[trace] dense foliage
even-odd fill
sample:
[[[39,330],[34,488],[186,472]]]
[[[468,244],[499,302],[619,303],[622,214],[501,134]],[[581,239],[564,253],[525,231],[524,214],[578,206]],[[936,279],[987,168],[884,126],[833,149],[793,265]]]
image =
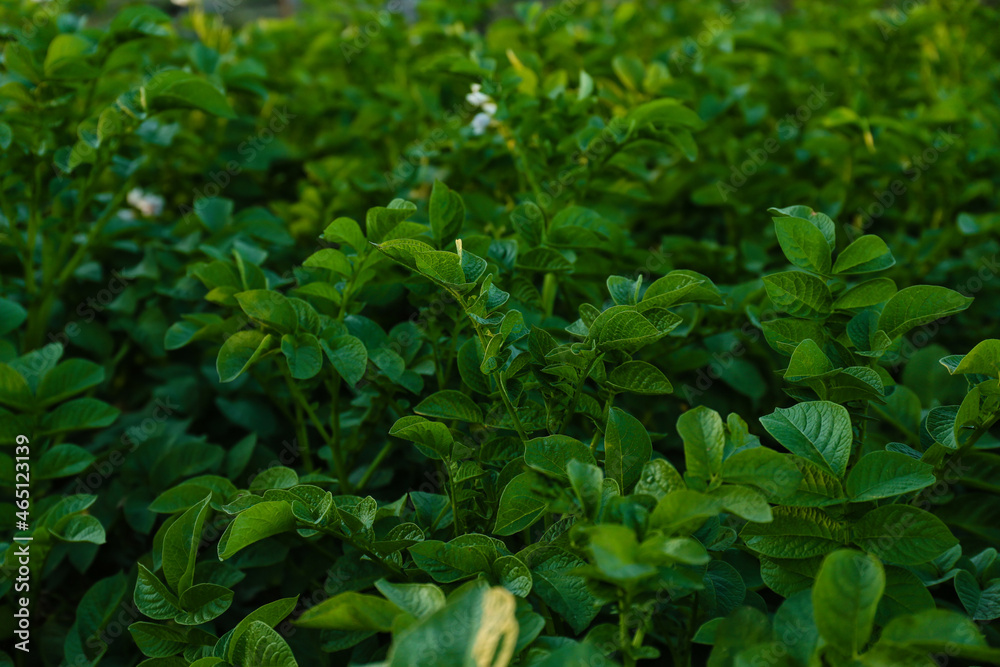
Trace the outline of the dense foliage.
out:
[[[1000,438],[1000,288],[1000,47],[997,9],[974,1],[803,3],[569,0],[495,8],[491,2],[316,3],[293,17],[228,26],[225,3],[193,4],[173,17],[141,3],[88,19],[91,3],[23,1],[0,4],[3,70],[0,79],[0,446],[4,620],[28,604],[31,631],[5,620],[0,635],[31,648],[0,653],[0,665],[198,667],[515,665],[912,666],[1000,664]],[[30,565],[18,555],[30,536]]]

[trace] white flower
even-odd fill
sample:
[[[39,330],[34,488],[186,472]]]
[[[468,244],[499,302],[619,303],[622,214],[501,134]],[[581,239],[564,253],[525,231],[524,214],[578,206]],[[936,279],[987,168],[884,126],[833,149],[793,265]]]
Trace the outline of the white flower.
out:
[[[145,193],[141,188],[134,188],[127,194],[127,202],[141,213],[145,217],[156,217],[162,212],[164,205],[164,201],[163,197],[149,193]]]
[[[480,86],[477,84],[472,84],[472,92],[466,95],[466,100],[471,104],[475,106],[479,106],[490,101],[490,97],[480,91]]]
[[[495,102],[490,101],[481,104],[482,111],[491,116],[495,115],[497,110],[497,106]]]
[[[172,4],[179,6],[187,6],[189,5],[191,0],[171,0]]]
[[[486,129],[492,121],[492,118],[490,114],[481,112],[477,114],[472,120],[471,125],[474,134],[478,136],[484,134]]]

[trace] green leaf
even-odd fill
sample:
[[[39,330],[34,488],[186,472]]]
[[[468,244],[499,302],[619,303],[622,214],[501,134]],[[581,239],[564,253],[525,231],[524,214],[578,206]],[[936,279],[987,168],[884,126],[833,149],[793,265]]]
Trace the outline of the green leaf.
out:
[[[303,380],[312,378],[321,371],[323,363],[323,352],[319,342],[316,337],[308,333],[299,333],[297,334],[284,334],[281,339],[281,350],[285,357],[290,371],[293,378]]]
[[[875,278],[856,285],[845,291],[836,298],[833,304],[833,308],[839,310],[848,310],[865,308],[887,302],[898,291],[895,282],[887,278]]]
[[[18,303],[5,298],[0,298],[0,336],[4,335],[17,329],[27,318],[27,311]]]
[[[650,526],[661,530],[668,535],[687,535],[696,531],[707,519],[715,516],[722,511],[723,505],[721,499],[692,490],[682,489],[668,494],[661,498],[658,502],[650,516]]]
[[[760,418],[761,424],[776,440],[790,451],[830,471],[839,478],[844,476],[851,449],[853,436],[850,417],[846,409],[841,405],[826,401],[814,401],[799,404],[787,409],[779,408],[770,415]]]
[[[134,601],[138,610],[143,614],[156,620],[171,620],[181,612],[180,601],[158,577],[142,564],[138,563],[138,574],[134,594]]]
[[[83,542],[101,545],[106,542],[106,534],[103,526],[97,518],[91,515],[77,514],[66,518],[50,529],[52,535],[65,542]]]
[[[146,105],[152,110],[163,110],[179,108],[195,108],[223,118],[237,118],[224,94],[206,80],[195,75],[179,70],[167,70],[157,74],[144,84],[143,89]]]
[[[563,478],[567,478],[567,467],[570,461],[575,460],[596,466],[596,461],[588,446],[580,441],[565,435],[558,435],[545,436],[529,440],[525,444],[525,463],[535,469],[544,472]]]
[[[235,297],[243,311],[250,317],[283,334],[295,333],[298,326],[298,317],[294,308],[284,295],[274,290],[251,290],[237,293]]]
[[[79,474],[87,469],[96,459],[94,455],[79,446],[71,444],[54,446],[43,454],[33,468],[34,476],[39,479],[52,479]]]
[[[222,646],[224,655],[227,661],[232,662],[237,646],[240,642],[241,637],[248,631],[253,623],[260,622],[272,628],[276,626],[292,612],[298,601],[298,596],[280,599],[262,606],[252,612],[239,622],[230,635],[228,643]],[[223,639],[218,644],[223,644]]]
[[[652,447],[649,435],[639,420],[618,408],[613,408],[609,411],[605,437],[605,470],[608,477],[615,480],[623,491],[629,489],[639,480],[643,465],[649,460],[652,453]]]
[[[773,216],[794,217],[801,218],[816,226],[823,234],[827,242],[832,249],[836,244],[836,226],[834,222],[830,217],[823,213],[814,211],[812,208],[802,205],[794,205],[783,208],[770,208],[766,211]]]
[[[883,626],[890,620],[895,617],[935,608],[934,599],[922,581],[909,570],[895,566],[886,566],[885,571],[886,583],[883,597],[880,601],[876,617],[876,623]]]
[[[429,202],[429,216],[431,228],[435,239],[440,248],[455,239],[461,231],[465,217],[465,207],[461,196],[447,187],[444,183],[435,178]]]
[[[648,461],[643,466],[641,475],[633,492],[637,494],[643,494],[651,496],[657,501],[667,494],[677,490],[687,489],[680,474],[668,460],[660,458]]]
[[[531,526],[540,519],[547,508],[548,502],[542,498],[538,492],[540,485],[536,472],[525,472],[514,477],[505,487],[500,498],[493,534],[504,536],[511,535]]]
[[[553,610],[567,621],[575,634],[580,634],[589,626],[600,610],[601,604],[589,589],[585,579],[576,572],[587,563],[571,552],[554,546],[544,546],[532,552],[528,563],[533,577],[533,593],[537,595]]]
[[[721,472],[725,442],[725,432],[721,416],[715,411],[703,406],[699,406],[681,414],[677,421],[677,431],[683,440],[685,459],[686,473],[702,480],[708,480],[716,476]]]
[[[954,582],[957,595],[971,618],[977,621],[989,621],[1000,618],[1000,581],[994,580],[985,589],[981,589],[974,576],[962,569],[956,574]]]
[[[32,391],[24,376],[14,368],[4,363],[0,363],[0,405],[5,405],[19,410],[28,411],[33,409],[35,402]]]
[[[721,501],[723,510],[748,521],[760,523],[770,522],[773,518],[771,509],[765,497],[759,492],[749,487],[730,485],[726,485],[713,490],[709,494]]]
[[[403,611],[390,601],[380,597],[356,593],[348,591],[334,596],[307,610],[295,620],[295,625],[307,628],[350,631],[361,630],[388,632],[392,629],[393,622]]]
[[[181,596],[192,584],[194,575],[196,558],[204,524],[207,517],[211,493],[200,502],[185,511],[167,530],[164,536],[162,546],[162,565],[164,576],[169,586]]]
[[[326,227],[322,236],[326,241],[349,245],[360,253],[364,253],[369,247],[368,243],[357,222],[352,219],[344,217],[341,217],[336,219]]]
[[[331,363],[344,380],[351,386],[356,385],[363,377],[367,367],[368,357],[367,349],[361,340],[351,335],[344,335],[320,341],[322,347]]]
[[[812,592],[813,610],[816,626],[821,636],[835,648],[849,656],[857,655],[869,640],[872,632],[877,606],[885,587],[885,575],[882,565],[877,558],[852,550],[844,549],[829,554],[824,560],[816,579]]]
[[[368,242],[381,243],[392,230],[409,217],[416,212],[416,207],[413,203],[400,199],[395,199],[386,207],[373,207],[368,210],[366,216],[366,227]]]
[[[289,503],[284,501],[267,501],[258,503],[239,513],[227,527],[218,544],[218,555],[221,560],[228,559],[243,548],[271,536],[292,530],[296,527],[296,520]]]
[[[386,599],[400,609],[418,619],[426,616],[445,606],[446,599],[442,590],[434,584],[397,584],[381,579],[375,583],[375,587],[384,595]]]
[[[452,419],[465,422],[479,424],[483,423],[483,416],[481,408],[468,396],[456,390],[442,390],[427,397],[414,407],[413,411],[417,414],[438,419],[448,420]]]
[[[447,543],[436,540],[426,540],[407,548],[416,566],[428,574],[438,583],[450,583],[482,573],[490,571],[490,565],[483,553],[476,546]]]
[[[833,374],[834,369],[833,364],[815,341],[811,339],[805,339],[797,345],[792,353],[788,366],[783,377],[790,382],[798,382],[808,379]]]
[[[748,547],[766,556],[785,559],[805,559],[829,553],[846,544],[849,537],[845,528],[817,508],[776,507],[772,509],[773,521],[769,523],[747,523],[741,532],[741,536]]]
[[[795,491],[802,479],[802,474],[796,465],[787,456],[765,447],[756,447],[736,452],[724,460],[721,475],[726,482],[754,485],[773,497],[782,498]]]
[[[596,519],[600,509],[602,498],[604,477],[601,469],[596,464],[590,464],[578,459],[570,459],[566,466],[566,473],[574,493],[580,506],[589,518]]]
[[[182,593],[180,599],[180,605],[187,611],[177,615],[175,619],[178,624],[185,625],[200,625],[215,619],[226,611],[230,606],[234,595],[233,591],[226,587],[210,583],[201,583],[193,585]]]
[[[763,277],[767,294],[777,309],[796,317],[812,319],[823,319],[831,313],[833,300],[830,290],[822,280],[810,274],[798,271],[790,271]]]
[[[448,427],[442,423],[429,421],[419,416],[411,415],[398,419],[390,430],[388,434],[420,444],[442,458],[450,457],[454,439]]]
[[[517,557],[512,555],[502,555],[492,565],[492,572],[501,585],[517,597],[525,598],[530,594],[533,582],[531,573],[526,564]]]
[[[892,647],[903,646],[917,649],[923,653],[944,654],[970,660],[988,662],[996,664],[1000,659],[1000,649],[988,647],[977,625],[970,619],[958,613],[943,609],[935,609],[893,619],[883,630],[879,643]]]
[[[92,78],[98,74],[98,70],[86,62],[87,57],[96,51],[96,45],[79,33],[63,33],[56,36],[49,44],[44,63],[44,70],[46,78],[64,79],[79,79]]]
[[[959,374],[980,374],[993,377],[1000,376],[1000,339],[988,339],[977,344],[969,353],[965,355],[954,369],[948,369],[952,375]]]
[[[661,371],[651,364],[641,361],[629,361],[615,367],[608,376],[607,384],[618,391],[626,391],[642,395],[659,395],[671,393],[673,389],[671,383]]]
[[[45,407],[61,401],[73,395],[95,386],[104,380],[105,375],[103,366],[81,359],[71,359],[59,364],[43,376],[38,386],[36,399],[38,407]]]
[[[880,237],[873,235],[865,235],[856,239],[840,253],[833,267],[833,273],[840,275],[849,275],[867,273],[884,270],[895,265],[895,260],[886,244]]]
[[[115,421],[120,413],[120,410],[97,399],[91,398],[79,398],[64,403],[42,417],[40,435],[49,435],[68,431],[99,428],[107,427]]]
[[[243,667],[298,667],[293,654],[283,638],[265,622],[259,621],[253,621],[236,641],[232,662]]]
[[[906,288],[898,292],[885,304],[879,319],[879,330],[884,331],[889,339],[893,340],[915,328],[967,309],[973,300],[947,288],[936,286],[920,285]]]
[[[704,127],[704,121],[692,110],[684,106],[681,101],[676,99],[664,98],[642,104],[630,110],[626,118],[630,122],[634,122],[636,126],[641,126],[647,123],[652,123],[663,128],[674,127],[681,127],[696,130]]]
[[[311,268],[322,268],[335,272],[341,276],[348,277],[352,275],[353,269],[350,261],[344,253],[338,250],[331,248],[323,248],[309,256],[303,263],[303,266]]]
[[[855,523],[852,530],[852,538],[855,543],[884,560],[902,565],[914,565],[927,562],[939,556],[959,542],[944,523],[934,515],[911,505],[893,504],[882,506],[868,512]]]
[[[853,502],[860,502],[897,496],[927,487],[936,481],[932,466],[904,454],[886,451],[876,451],[863,456],[853,467],[846,481],[846,491]]]
[[[778,217],[773,219],[775,227],[776,236],[784,254],[791,263],[812,272],[825,275],[830,273],[831,259],[831,247],[822,233],[815,225],[804,219],[793,217]]]
[[[502,587],[490,587],[481,579],[460,587],[450,596],[445,606],[411,624],[396,634],[385,667],[437,667],[441,665],[475,665],[506,665],[511,660],[519,627],[515,612],[517,604],[513,595]]]
[[[792,354],[795,348],[805,339],[811,339],[815,341],[822,341],[825,335],[824,330],[819,322],[792,318],[778,318],[762,322],[761,325],[767,342],[775,350],[787,356]]]
[[[217,372],[221,383],[231,382],[244,373],[262,357],[270,348],[272,344],[273,337],[258,330],[239,331],[227,338],[219,351],[216,364]]]
[[[178,654],[187,647],[187,632],[183,629],[171,626],[145,622],[138,622],[131,624],[128,628],[133,640],[145,656],[156,658],[165,658]]]

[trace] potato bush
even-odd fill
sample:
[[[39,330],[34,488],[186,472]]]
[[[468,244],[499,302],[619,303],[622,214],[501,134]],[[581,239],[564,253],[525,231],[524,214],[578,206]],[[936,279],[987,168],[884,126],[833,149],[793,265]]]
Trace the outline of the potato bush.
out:
[[[143,667],[706,665],[714,667],[918,667],[1000,664],[1000,337],[1000,138],[998,10],[993,3],[959,0],[813,2],[594,0],[552,2],[307,2],[293,15],[236,24],[226,0],[176,1],[169,14],[154,4],[13,0],[0,5],[0,485],[0,584],[4,665]]]

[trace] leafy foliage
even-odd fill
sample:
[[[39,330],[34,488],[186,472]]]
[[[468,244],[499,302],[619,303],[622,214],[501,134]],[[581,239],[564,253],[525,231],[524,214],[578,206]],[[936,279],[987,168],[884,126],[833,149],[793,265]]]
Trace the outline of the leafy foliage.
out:
[[[968,664],[1000,664],[999,446],[1000,342],[996,337],[998,200],[995,6],[973,2],[886,8],[881,2],[801,3],[787,10],[746,3],[582,2],[549,5],[421,2],[413,15],[346,2],[236,27],[195,4],[175,17],[143,4],[91,22],[62,3],[5,4],[0,133],[0,439],[7,531],[31,539],[31,607],[38,664],[175,666],[676,664],[933,665],[942,653]],[[15,540],[0,542],[6,606],[17,605]],[[31,506],[14,482],[30,449]]]

